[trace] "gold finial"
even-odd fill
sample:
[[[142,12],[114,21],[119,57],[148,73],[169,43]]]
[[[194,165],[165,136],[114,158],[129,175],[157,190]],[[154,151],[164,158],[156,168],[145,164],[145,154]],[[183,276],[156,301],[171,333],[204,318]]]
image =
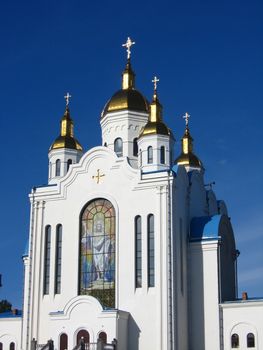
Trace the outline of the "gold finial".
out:
[[[188,127],[190,115],[186,112],[184,116],[183,115],[183,119],[185,119],[186,127]]]
[[[70,106],[69,105],[70,99],[72,97],[69,93],[68,91],[67,93],[64,97],[66,101],[66,107]]]
[[[154,92],[158,91],[157,90],[157,84],[160,80],[155,76],[152,81],[154,84]]]
[[[123,46],[121,47],[125,47],[127,48],[126,52],[127,50],[127,59],[130,60],[131,52],[130,48],[132,48],[130,47],[136,43],[129,38],[131,37],[128,37],[126,43],[121,45]]]

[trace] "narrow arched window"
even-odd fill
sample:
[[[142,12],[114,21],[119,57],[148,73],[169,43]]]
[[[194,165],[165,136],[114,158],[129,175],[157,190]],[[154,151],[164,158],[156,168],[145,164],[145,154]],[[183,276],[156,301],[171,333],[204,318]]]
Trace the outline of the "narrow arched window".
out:
[[[102,339],[102,341],[103,344],[107,344],[107,334],[106,333],[102,331],[103,332],[100,332],[98,337],[101,341]]]
[[[234,348],[238,348],[239,346],[239,338],[238,334],[232,334],[231,339],[231,347]]]
[[[255,338],[253,333],[248,333],[247,336],[247,347],[250,348],[254,348],[255,346]]]
[[[165,148],[166,147],[162,146],[160,148],[160,162],[161,164],[165,164]]]
[[[67,170],[68,172],[69,168],[72,163],[72,159],[68,159],[67,162]]]
[[[61,163],[60,159],[57,159],[55,165],[55,176],[60,176],[61,170]]]
[[[60,335],[60,345],[59,349],[61,350],[65,350],[68,349],[68,338],[67,334],[64,333]]]
[[[61,274],[62,254],[62,225],[60,224],[58,224],[56,228],[56,251],[55,270],[55,294],[60,294],[61,292]]]
[[[43,293],[45,294],[49,294],[50,274],[50,260],[51,240],[51,227],[49,224],[45,229],[45,234],[44,253],[44,274],[43,289]]]
[[[135,138],[133,141],[133,156],[136,156],[137,158],[138,154],[138,138]]]
[[[153,162],[153,150],[152,146],[149,146],[147,150],[147,160],[148,164],[152,164]]]
[[[11,350],[15,350],[15,343],[13,342],[11,342],[9,348]]]
[[[117,138],[116,140],[115,138],[114,145],[114,152],[116,153],[118,157],[122,157],[123,155],[123,142],[121,138]]]
[[[105,142],[104,145],[104,147],[107,147],[107,142]]]
[[[142,287],[142,238],[141,221],[141,217],[136,215],[135,220],[135,287],[138,288]]]
[[[1,341],[0,344],[0,350],[3,350],[3,345]]]
[[[82,329],[82,330],[79,331],[77,335],[77,345],[80,344],[81,340],[85,343],[83,344],[89,344],[90,340],[90,336],[88,331]],[[87,348],[85,347],[84,347],[85,349]]]
[[[80,255],[79,294],[90,295],[98,299],[104,307],[111,308],[115,308],[115,210],[112,204],[107,199],[99,198],[88,203],[82,212],[80,226]]]
[[[154,215],[150,214],[147,219],[147,233],[148,253],[148,287],[154,287],[155,285],[155,251],[154,232]]]

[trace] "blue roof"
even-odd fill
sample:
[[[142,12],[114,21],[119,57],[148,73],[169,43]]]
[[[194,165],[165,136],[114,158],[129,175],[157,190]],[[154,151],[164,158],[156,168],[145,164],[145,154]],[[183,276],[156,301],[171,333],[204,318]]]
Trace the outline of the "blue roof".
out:
[[[213,216],[206,216],[193,218],[191,221],[190,228],[190,240],[193,241],[210,240],[219,239],[219,226],[222,215],[215,215]]]
[[[17,310],[17,312],[15,315],[12,311],[8,311],[6,312],[0,313],[0,318],[13,318],[22,317],[22,312],[21,310]]]

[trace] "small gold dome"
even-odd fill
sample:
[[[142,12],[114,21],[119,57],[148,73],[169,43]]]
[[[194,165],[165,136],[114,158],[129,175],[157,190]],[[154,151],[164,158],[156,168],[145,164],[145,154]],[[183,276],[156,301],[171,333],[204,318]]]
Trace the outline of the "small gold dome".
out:
[[[152,104],[151,102],[150,107],[150,113],[149,118],[147,123],[142,129],[139,137],[152,134],[168,135],[172,135],[170,129],[166,126],[162,119],[162,106],[159,101],[158,99],[156,89],[154,92]]]
[[[70,117],[70,113],[69,108],[67,105],[66,108],[64,115],[61,120],[61,132],[60,134],[49,148],[49,151],[56,149],[66,148],[71,149],[82,151],[83,149],[79,142],[74,137],[73,126],[74,128],[73,121]]]
[[[149,106],[148,102],[145,98],[139,91],[135,89],[135,75],[131,67],[130,59],[128,59],[125,69],[122,74],[122,89],[117,91],[106,104],[101,115],[101,119],[108,113],[124,110],[129,110],[141,112],[149,112]]]
[[[193,152],[193,139],[190,133],[188,125],[187,125],[182,139],[181,140],[182,148],[182,152],[180,156],[176,159],[174,163],[180,165],[184,165],[193,167],[198,168],[202,168],[203,166],[201,161]]]

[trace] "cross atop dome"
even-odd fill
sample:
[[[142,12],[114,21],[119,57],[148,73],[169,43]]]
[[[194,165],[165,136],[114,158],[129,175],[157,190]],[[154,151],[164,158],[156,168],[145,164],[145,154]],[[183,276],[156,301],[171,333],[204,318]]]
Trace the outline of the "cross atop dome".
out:
[[[183,117],[185,120],[186,126],[188,127],[190,115],[186,112],[184,116]]]
[[[135,44],[136,43],[129,38],[131,37],[128,37],[126,43],[121,45],[123,46],[121,47],[125,47],[127,48],[126,52],[127,50],[127,58],[129,61],[131,54],[131,49],[130,51],[131,46]]]
[[[154,84],[154,90],[156,93],[157,89],[157,84],[160,80],[155,76],[153,80],[152,81]]]
[[[66,107],[70,106],[69,105],[70,99],[72,97],[69,93],[68,91],[67,93],[64,97],[66,101]]]

